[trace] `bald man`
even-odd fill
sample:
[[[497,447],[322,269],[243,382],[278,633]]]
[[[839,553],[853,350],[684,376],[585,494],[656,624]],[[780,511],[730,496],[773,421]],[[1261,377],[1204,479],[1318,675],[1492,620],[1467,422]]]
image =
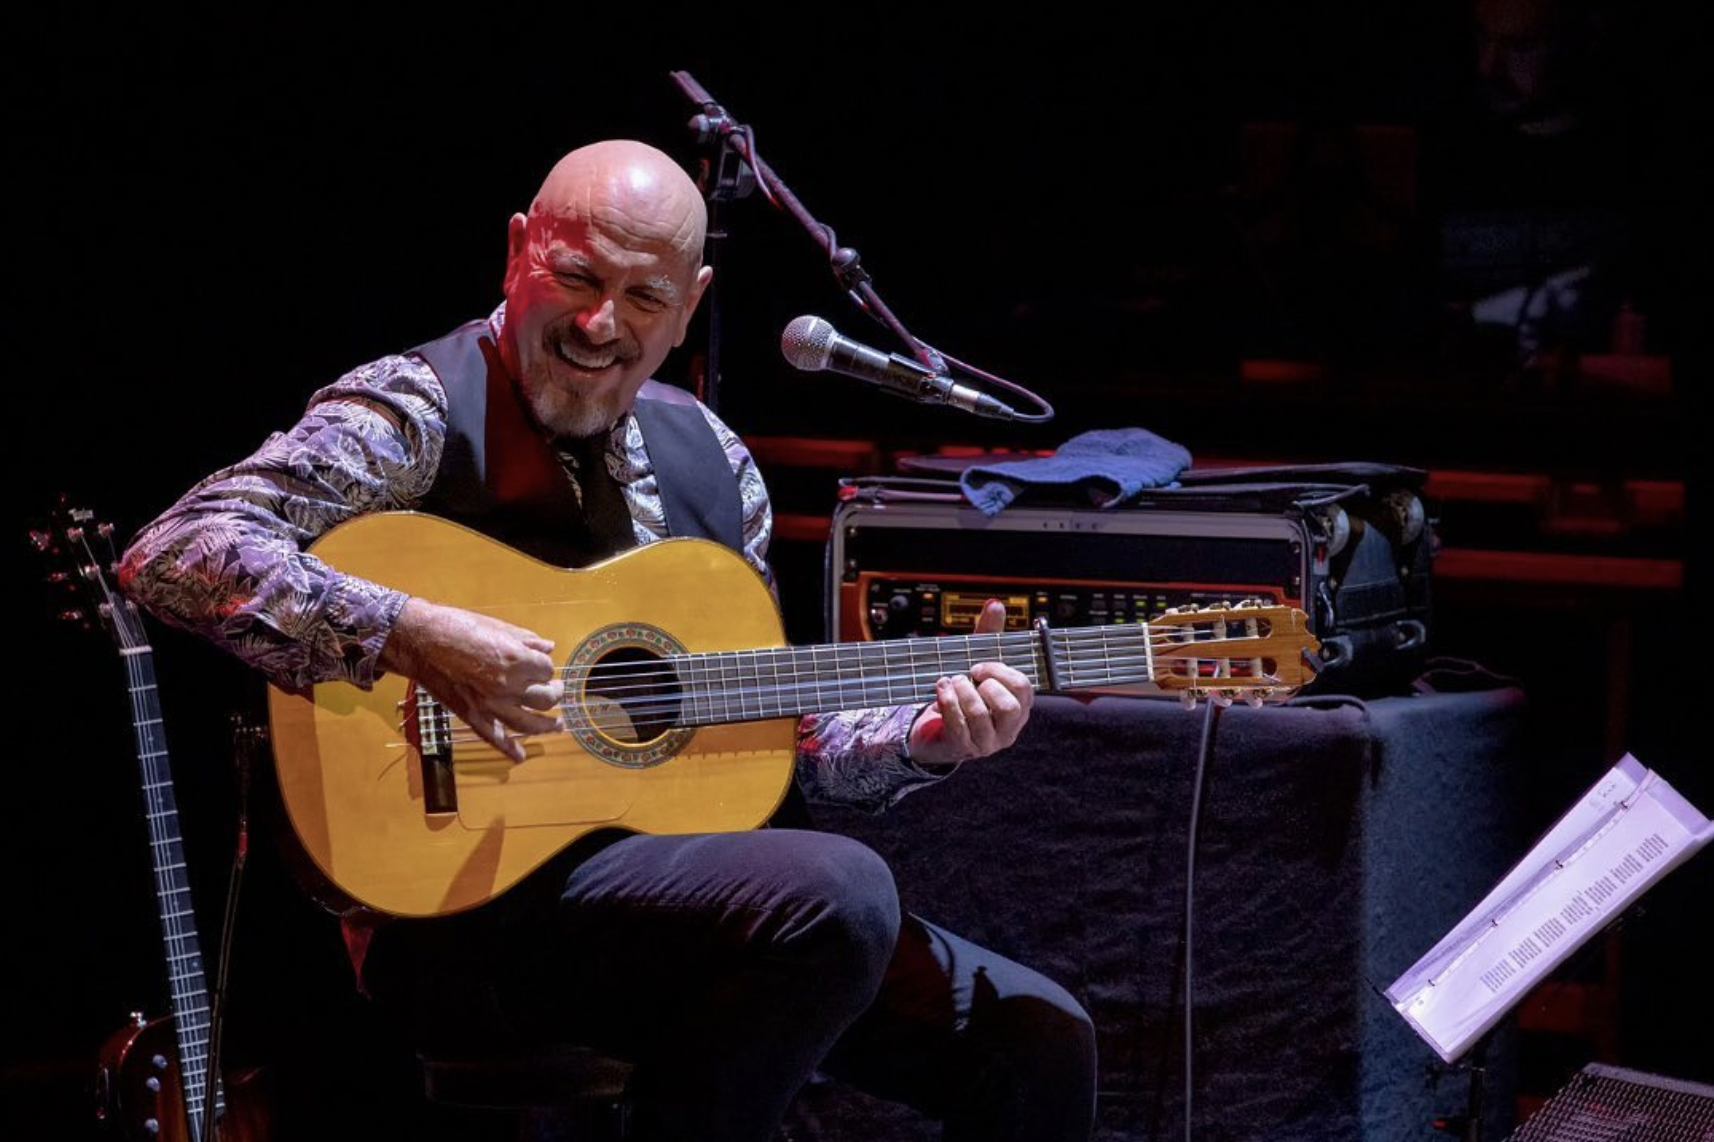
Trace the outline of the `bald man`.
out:
[[[410,678],[479,738],[520,762],[529,737],[565,730],[560,662],[549,638],[445,600],[411,595],[329,565],[304,549],[334,526],[369,511],[412,510],[452,519],[555,566],[581,566],[669,537],[712,539],[738,551],[772,590],[767,554],[772,518],[765,484],[743,442],[694,396],[650,378],[684,335],[713,272],[700,261],[707,215],[698,187],[668,155],[637,141],[609,139],[570,152],[548,174],[528,211],[509,219],[503,300],[491,314],[408,351],[363,364],[315,394],[297,425],[194,487],[135,538],[120,568],[123,589],[158,618],[201,634],[290,692],[337,680],[368,690],[384,674]],[[496,899],[448,915],[400,917],[353,909],[345,920],[359,982],[426,1049],[468,1050],[472,1041],[581,1041],[634,1062],[631,1118],[637,1139],[769,1140],[805,1079],[819,1068],[944,1120],[960,1139],[1086,1139],[1093,1121],[1094,1039],[1087,1013],[1058,984],[901,910],[889,868],[854,840],[776,823],[774,828],[663,836],[609,830],[583,836]],[[1015,741],[1032,708],[1029,679],[999,662],[938,680],[931,702],[806,716],[798,729],[796,787],[808,797],[878,810]],[[985,612],[981,628],[999,630],[1003,610]]]

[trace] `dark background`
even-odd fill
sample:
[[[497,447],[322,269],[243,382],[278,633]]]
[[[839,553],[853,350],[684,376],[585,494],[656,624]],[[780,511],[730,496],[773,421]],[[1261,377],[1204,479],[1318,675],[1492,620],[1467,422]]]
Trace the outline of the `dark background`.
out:
[[[1547,734],[1524,785],[1543,824],[1628,748],[1706,808],[1714,804],[1695,707],[1701,690],[1700,616],[1676,611],[1704,581],[1687,541],[1700,519],[1705,245],[1703,62],[1673,5],[1635,4],[1605,33],[1595,128],[1539,164],[1508,149],[1473,103],[1468,18],[1455,4],[1382,15],[1364,6],[1225,4],[1107,16],[1079,6],[966,16],[874,7],[793,19],[493,4],[458,15],[138,10],[10,18],[6,44],[12,526],[22,744],[9,758],[12,1020],[4,1055],[5,1115],[65,1137],[81,1129],[88,1064],[129,1009],[160,1013],[165,994],[121,672],[109,641],[54,621],[61,603],[23,539],[65,494],[130,534],[202,475],[292,422],[309,393],[354,365],[432,337],[498,301],[506,222],[564,150],[598,136],[641,136],[695,163],[691,103],[669,73],[684,69],[754,135],[760,155],[810,212],[860,253],[879,293],[914,333],[958,359],[1027,387],[1059,412],[1047,426],[1005,424],[887,399],[839,376],[792,372],[775,348],[789,318],[816,312],[859,341],[898,347],[841,296],[816,240],[757,194],[721,209],[728,236],[716,243],[721,413],[743,434],[869,439],[886,448],[1049,448],[1088,428],[1141,425],[1186,445],[1200,461],[1374,461],[1572,480],[1600,490],[1637,480],[1683,487],[1686,509],[1665,528],[1575,535],[1569,553],[1683,560],[1687,590],[1639,598],[1627,592],[1447,583],[1438,598],[1440,648],[1522,678]],[[1582,380],[1556,356],[1527,369],[1460,318],[1474,276],[1504,270],[1500,256],[1451,273],[1442,239],[1450,222],[1485,211],[1542,219],[1619,214],[1628,224],[1611,290],[1647,312],[1651,350],[1672,360],[1670,395]],[[207,946],[217,943],[236,803],[226,718],[256,699],[255,682],[188,638],[150,626]],[[1705,989],[1690,997],[1707,914],[1707,858],[1669,880],[1625,938],[1619,1062],[1710,1081],[1709,1059],[1686,1028],[1709,1025]],[[251,1028],[319,1009],[329,1070],[381,1034],[329,995],[348,985],[319,913],[294,902],[262,858],[246,890],[270,918],[252,959],[234,961],[235,989],[268,999]],[[1439,517],[1447,544],[1532,549],[1566,544],[1529,521],[1447,504]],[[779,554],[791,634],[819,638],[819,550],[782,541]],[[782,510],[826,512],[832,473],[776,479]],[[709,333],[706,308],[667,376],[694,385]],[[1244,380],[1244,360],[1293,360],[1313,375],[1291,384]],[[1544,1088],[1589,1057],[1576,1045],[1549,1061]],[[1601,348],[1586,330],[1567,332],[1567,346]]]

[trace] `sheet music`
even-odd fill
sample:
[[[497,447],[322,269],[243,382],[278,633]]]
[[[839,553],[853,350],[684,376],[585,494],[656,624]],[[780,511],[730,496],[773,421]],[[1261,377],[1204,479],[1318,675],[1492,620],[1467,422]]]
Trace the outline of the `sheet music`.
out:
[[[1583,796],[1465,918],[1384,993],[1395,1008],[1446,1062],[1452,1062],[1504,1016],[1516,1001],[1664,875],[1714,838],[1714,824],[1657,774],[1627,754]]]

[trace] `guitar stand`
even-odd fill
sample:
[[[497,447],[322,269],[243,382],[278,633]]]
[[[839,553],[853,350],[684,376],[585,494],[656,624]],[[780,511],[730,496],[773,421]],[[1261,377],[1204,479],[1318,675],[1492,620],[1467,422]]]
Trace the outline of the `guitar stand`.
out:
[[[223,915],[216,976],[210,991],[210,1016],[207,1064],[205,1068],[204,1115],[209,1115],[218,1102],[215,1087],[221,1072],[222,1036],[239,899],[247,858],[249,835],[249,798],[254,752],[266,739],[266,730],[251,723],[240,714],[233,714],[230,719],[237,793],[235,845]],[[210,1130],[212,1124],[205,1121],[194,1134],[201,1139],[213,1139],[218,1136]]]

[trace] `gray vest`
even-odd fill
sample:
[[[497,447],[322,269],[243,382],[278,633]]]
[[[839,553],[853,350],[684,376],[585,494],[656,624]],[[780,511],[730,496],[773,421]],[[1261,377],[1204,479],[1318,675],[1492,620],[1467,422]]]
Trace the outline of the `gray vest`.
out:
[[[625,536],[593,534],[561,461],[528,417],[513,383],[503,368],[486,320],[476,320],[411,351],[432,366],[448,395],[448,419],[445,449],[436,478],[419,509],[459,522],[559,567],[582,566],[603,546],[632,546],[627,518]],[[743,543],[741,500],[737,482],[723,448],[693,397],[682,390],[649,379],[632,407],[654,467],[670,535],[713,539],[741,552]],[[605,470],[584,477],[607,480]]]

